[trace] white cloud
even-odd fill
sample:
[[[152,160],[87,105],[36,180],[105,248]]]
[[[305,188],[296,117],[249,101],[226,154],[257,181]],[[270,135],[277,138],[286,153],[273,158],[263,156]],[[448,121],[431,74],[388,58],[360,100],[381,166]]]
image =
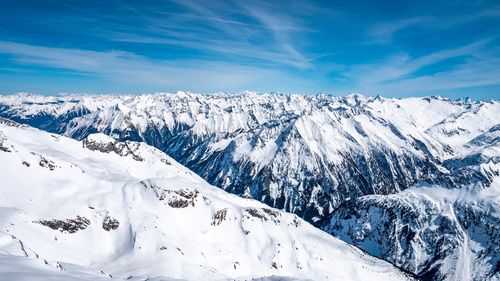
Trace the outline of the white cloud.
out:
[[[175,13],[161,12],[166,18],[148,16],[128,5],[123,6],[141,16],[148,24],[147,32],[143,32],[139,35],[123,33],[112,34],[111,39],[121,41],[183,47],[204,52],[208,51],[220,55],[229,55],[255,59],[257,63],[276,63],[301,69],[312,68],[311,60],[323,54],[306,54],[299,49],[294,39],[299,34],[310,32],[308,28],[298,22],[296,17],[290,14],[291,10],[275,7],[268,3],[255,3],[234,1],[209,3],[201,1],[188,1],[170,0],[177,5],[183,8],[182,12]],[[177,26],[178,32],[163,28],[166,26]],[[184,30],[187,26],[199,29],[193,30]],[[308,36],[301,36],[302,40]],[[204,24],[199,24],[200,20]]]
[[[415,26],[427,24],[433,22],[433,19],[429,17],[416,17],[397,21],[378,24],[369,27],[367,31],[369,37],[370,43],[383,44],[387,44],[392,43],[394,35],[398,32],[410,27]]]
[[[9,54],[19,64],[39,66],[61,69],[65,69],[93,75],[125,85],[134,85],[155,86],[176,89],[186,89],[212,91],[238,91],[248,89],[255,89],[256,85],[266,90],[287,91],[291,89],[306,89],[313,86],[296,76],[279,70],[244,66],[217,61],[183,60],[167,61],[149,59],[129,52],[115,51],[106,51],[102,52],[87,50],[46,47],[23,44],[12,42],[0,41],[0,53]]]
[[[485,39],[462,47],[444,50],[432,53],[428,55],[413,58],[405,54],[395,56],[377,63],[353,66],[345,75],[358,85],[354,87],[357,91],[371,94],[394,95],[405,93],[426,93],[431,94],[437,91],[496,85],[500,85],[500,76],[498,72],[500,68],[500,57],[498,52],[486,50],[486,45],[492,39]],[[454,58],[462,58],[462,62],[452,65],[445,70],[426,73],[416,73],[426,67]]]
[[[498,18],[500,15],[500,6],[491,7],[491,8],[457,16],[444,16],[440,17],[430,16],[421,16],[393,21],[374,24],[368,27],[366,31],[368,38],[368,43],[385,45],[393,43],[394,37],[398,32],[402,32],[413,27],[418,27],[436,30],[443,30],[455,27],[475,21],[479,20],[483,20],[491,18]]]

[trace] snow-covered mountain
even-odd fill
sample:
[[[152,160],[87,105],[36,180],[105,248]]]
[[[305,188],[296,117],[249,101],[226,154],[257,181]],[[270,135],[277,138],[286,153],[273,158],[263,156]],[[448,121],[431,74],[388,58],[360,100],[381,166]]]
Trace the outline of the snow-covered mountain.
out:
[[[103,134],[93,134],[80,141],[42,131],[0,118],[0,280],[101,280],[113,278],[132,280],[167,280],[171,278],[191,280],[248,280],[253,277],[263,280],[411,280],[412,277],[386,262],[371,256],[319,230],[295,215],[276,210],[254,200],[241,198],[209,185],[201,178],[160,151],[143,143],[131,142],[119,142]]]
[[[322,218],[343,202],[368,194],[392,194],[407,188],[421,180],[432,180],[446,171],[441,162],[461,152],[460,141],[477,136],[499,122],[497,116],[500,111],[500,102],[452,101],[437,97],[398,100],[378,98],[374,99],[356,95],[342,98],[322,95],[314,96],[248,93],[236,95],[203,95],[180,92],[176,94],[164,94],[133,96],[75,96],[51,97],[20,95],[0,97],[0,116],[8,118],[52,132],[83,140],[90,133],[101,132],[125,140],[143,141],[165,152],[212,184],[233,193],[254,198],[271,206],[293,212],[313,223]]]
[[[500,101],[451,100],[439,97],[397,99],[371,98],[355,95],[344,97],[245,93],[233,95],[207,95],[179,92],[175,94],[158,94],[134,96],[99,96],[75,95],[55,97],[16,95],[0,97],[0,116],[80,140],[95,132],[101,132],[122,140],[143,141],[165,152],[212,184],[232,193],[256,199],[270,206],[289,211],[359,247],[425,278],[440,279],[471,273],[475,280],[497,278],[500,267],[495,258],[498,241],[498,228],[484,226],[498,223],[498,196],[482,194],[495,194],[499,157]],[[477,236],[464,229],[464,222],[474,214],[485,219],[476,226],[489,234]],[[407,231],[416,235],[414,240],[403,245],[402,239]],[[453,221],[449,227],[436,227],[437,221]],[[465,259],[458,255],[467,251],[473,253]],[[456,194],[471,194],[469,201]],[[358,211],[355,220],[348,216]],[[435,235],[426,235],[430,231],[435,231]]]
[[[352,244],[357,245],[373,255],[381,257],[427,280],[500,280],[500,127],[497,125],[487,132],[473,139],[464,145],[469,152],[447,160],[444,164],[450,172],[443,180],[443,185],[418,185],[397,194],[389,195],[369,195],[360,197],[343,204],[335,210],[324,227],[325,230]],[[450,182],[463,184],[461,188],[449,189],[443,187]]]
[[[446,189],[438,187],[415,187],[393,195],[367,195],[344,204],[336,210],[331,218],[331,223],[325,229],[340,238],[360,247],[373,255],[382,257],[405,269],[415,273],[424,280],[500,280],[499,266],[500,262],[500,192],[497,183],[495,189],[479,190]]]

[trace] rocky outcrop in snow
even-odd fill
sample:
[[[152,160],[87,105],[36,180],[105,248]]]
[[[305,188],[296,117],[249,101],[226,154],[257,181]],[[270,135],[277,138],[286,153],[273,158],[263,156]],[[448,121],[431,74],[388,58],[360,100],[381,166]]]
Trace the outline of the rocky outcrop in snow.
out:
[[[43,220],[35,221],[38,223],[48,227],[54,230],[58,230],[62,232],[75,233],[80,230],[84,230],[85,229],[89,226],[90,222],[87,218],[83,217],[77,215],[75,219],[58,220],[58,219]]]
[[[106,135],[100,133],[98,134],[93,134],[84,139],[82,143],[83,147],[93,151],[97,151],[106,153],[113,152],[121,156],[132,155],[133,159],[137,161],[143,161],[144,159],[137,154],[137,150],[140,146],[140,143],[134,142],[125,142],[121,143]]]

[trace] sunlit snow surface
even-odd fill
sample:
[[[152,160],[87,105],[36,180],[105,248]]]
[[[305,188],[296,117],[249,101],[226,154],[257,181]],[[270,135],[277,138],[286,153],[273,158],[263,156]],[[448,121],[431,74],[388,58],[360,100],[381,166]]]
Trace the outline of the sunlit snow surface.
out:
[[[256,201],[235,196],[209,185],[199,177],[158,150],[147,145],[133,142],[120,143],[104,135],[91,135],[82,142],[2,120],[0,120],[0,280],[104,280],[112,277],[135,280],[170,280],[169,278],[191,280],[246,280],[263,277],[267,280],[372,280],[406,280],[411,278],[388,263],[374,258],[315,228],[296,216],[270,208]]]

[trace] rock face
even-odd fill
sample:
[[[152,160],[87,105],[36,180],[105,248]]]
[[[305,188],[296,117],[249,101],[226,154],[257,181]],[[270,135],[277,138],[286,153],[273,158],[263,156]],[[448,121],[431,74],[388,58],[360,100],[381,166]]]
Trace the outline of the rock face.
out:
[[[452,173],[442,177],[442,186],[461,184],[461,188],[450,189],[439,186],[416,186],[397,194],[383,196],[377,195],[363,196],[345,203],[337,208],[323,226],[324,230],[352,244],[359,246],[371,254],[385,259],[400,267],[412,272],[425,280],[500,280],[500,190],[500,162],[498,158],[500,147],[491,137],[488,142],[477,143],[475,139],[466,144],[472,149],[471,154],[448,160],[445,164]]]
[[[104,230],[108,231],[115,230],[119,227],[119,221],[116,219],[112,217],[107,216],[104,221],[102,226]]]
[[[323,229],[348,242],[362,248],[372,255],[382,257],[398,266],[414,273],[425,280],[495,280],[499,278],[499,267],[500,259],[497,254],[500,250],[500,217],[498,213],[499,205],[491,205],[489,201],[483,204],[464,202],[454,198],[450,199],[456,191],[428,188],[422,190],[415,188],[396,195],[382,196],[372,195],[362,197],[342,205],[335,211],[328,226]],[[445,193],[442,198],[431,200],[427,197],[429,193]]]
[[[39,223],[48,227],[54,230],[58,230],[61,232],[76,233],[77,231],[86,229],[89,225],[90,224],[90,220],[84,217],[78,216],[74,219],[58,220],[60,219],[40,220],[36,222]]]

